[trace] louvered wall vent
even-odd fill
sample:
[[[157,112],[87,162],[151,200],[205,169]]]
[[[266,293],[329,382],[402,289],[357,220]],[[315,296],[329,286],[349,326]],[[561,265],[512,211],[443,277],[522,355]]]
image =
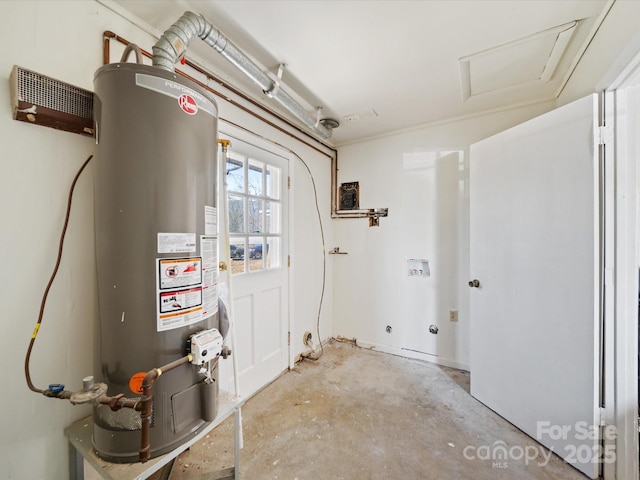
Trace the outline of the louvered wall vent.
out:
[[[13,118],[18,120],[85,135],[93,136],[93,92],[79,88],[63,82],[23,68],[18,66],[14,66],[10,76]]]

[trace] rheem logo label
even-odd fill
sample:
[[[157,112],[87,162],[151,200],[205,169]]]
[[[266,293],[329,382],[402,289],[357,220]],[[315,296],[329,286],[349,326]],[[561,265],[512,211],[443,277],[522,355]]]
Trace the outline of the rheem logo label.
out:
[[[182,94],[178,99],[179,106],[184,112],[190,115],[194,115],[197,113],[198,109],[197,103],[193,97],[187,94]]]

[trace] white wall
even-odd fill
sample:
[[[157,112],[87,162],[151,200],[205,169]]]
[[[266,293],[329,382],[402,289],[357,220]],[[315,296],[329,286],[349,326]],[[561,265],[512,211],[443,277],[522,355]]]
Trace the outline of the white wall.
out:
[[[366,219],[334,219],[334,244],[349,255],[333,255],[334,275],[334,334],[357,339],[359,344],[375,347],[384,351],[431,360],[468,369],[469,364],[468,257],[468,145],[546,111],[554,106],[548,103],[522,109],[497,113],[391,135],[342,147],[339,151],[339,182],[360,181],[360,208],[389,208],[389,216],[380,220],[380,227],[369,227]],[[431,276],[427,278],[408,277],[407,259],[424,258],[430,261]],[[449,322],[449,309],[458,309],[458,323]],[[428,331],[430,325],[437,325],[440,331],[435,336]],[[393,327],[391,333],[386,332],[386,325]]]
[[[469,366],[468,254],[469,248],[468,223],[468,161],[467,150],[470,144],[607,86],[607,79],[613,79],[640,47],[640,1],[617,0],[557,101],[384,136],[339,148],[339,182],[360,181],[361,208],[389,207],[389,217],[380,219],[380,227],[369,228],[365,219],[334,220],[334,244],[350,255],[334,256],[334,334],[357,339],[359,343],[402,355],[413,356],[465,368]],[[408,155],[459,150],[465,151],[464,160],[458,166],[452,157],[434,162],[430,167],[411,170],[404,168],[403,161]],[[406,259],[429,258],[431,265],[431,278],[409,278],[406,273]],[[449,308],[459,310],[459,323],[449,322]],[[431,323],[440,327],[437,337],[427,332]],[[389,335],[385,330],[387,324],[393,328]]]
[[[0,479],[67,479],[67,447],[63,429],[77,419],[90,415],[89,407],[75,407],[66,402],[48,399],[29,391],[24,380],[23,360],[38,314],[40,298],[53,268],[68,190],[74,174],[93,149],[93,139],[12,120],[8,83],[11,68],[15,64],[84,88],[93,89],[93,74],[102,62],[102,32],[109,29],[149,50],[155,41],[152,37],[98,3],[87,1],[4,1],[0,2],[0,85],[0,154],[3,186],[0,192],[0,262],[5,272],[5,282],[0,291],[0,304],[3,308],[0,344],[4,366],[3,387],[7,395],[0,414]],[[65,383],[69,389],[81,388],[81,378],[93,372],[93,339],[97,300],[94,253],[92,168],[90,166],[78,183],[60,273],[50,293],[43,324],[37,339],[31,365],[33,380],[37,387],[45,388],[49,383]],[[294,335],[301,337],[303,331],[315,329],[317,302],[320,290],[321,245],[312,205],[308,176],[302,166],[293,164],[294,185],[291,200],[294,204],[292,247],[295,253],[292,270],[295,280],[291,293],[294,299]],[[276,140],[299,153],[311,167],[318,185],[321,205],[329,205],[329,160],[324,156],[259,122],[255,118],[219,100],[220,115]],[[329,284],[321,325],[326,336],[331,329],[331,289]],[[332,235],[327,208],[323,208],[326,235]],[[301,343],[295,353],[303,350]]]

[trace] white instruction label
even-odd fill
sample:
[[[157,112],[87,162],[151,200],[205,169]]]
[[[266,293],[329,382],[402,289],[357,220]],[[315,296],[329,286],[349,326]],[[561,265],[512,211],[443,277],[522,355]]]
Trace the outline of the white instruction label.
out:
[[[205,205],[204,209],[205,221],[205,235],[217,235],[217,210],[215,207],[207,206]]]
[[[202,320],[202,306],[198,306],[190,309],[158,315],[157,331],[164,331],[173,329],[196,323]]]
[[[201,236],[201,243],[202,267],[203,278],[202,276],[203,300],[203,316],[206,318],[218,312],[218,271],[217,248],[217,238],[209,236]]]
[[[157,253],[191,253],[196,252],[196,233],[157,233]]]

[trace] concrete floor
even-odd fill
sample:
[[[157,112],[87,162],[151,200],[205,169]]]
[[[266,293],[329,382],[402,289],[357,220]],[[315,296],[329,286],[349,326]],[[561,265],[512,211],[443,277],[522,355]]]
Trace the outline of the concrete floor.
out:
[[[469,395],[469,376],[466,372],[358,348],[350,344],[334,343],[325,347],[325,353],[318,362],[305,361],[248,400],[243,410],[244,432],[244,448],[241,452],[241,478],[249,480],[270,479],[388,479],[401,480],[424,479],[523,480],[544,479],[583,480],[587,478],[477,401]],[[231,418],[178,458],[171,476],[173,480],[194,480],[211,478],[210,472],[233,465],[233,423]],[[521,451],[536,452],[538,456],[529,460],[512,458],[499,462],[477,458],[495,445],[504,445],[516,458]]]

